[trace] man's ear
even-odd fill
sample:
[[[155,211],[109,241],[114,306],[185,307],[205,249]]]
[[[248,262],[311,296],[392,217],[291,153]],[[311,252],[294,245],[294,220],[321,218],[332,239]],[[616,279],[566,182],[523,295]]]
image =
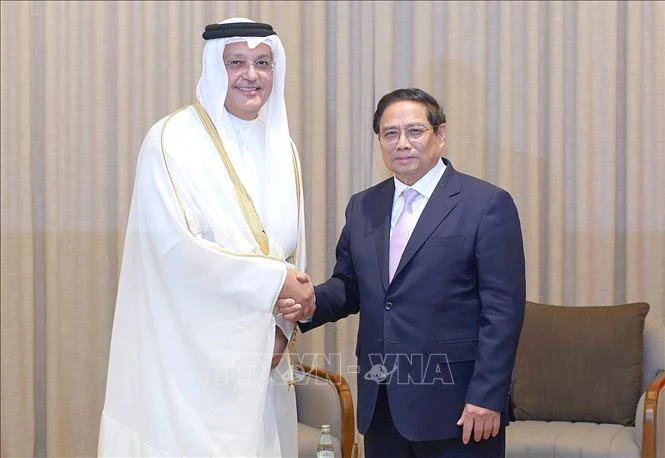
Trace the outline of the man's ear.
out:
[[[437,135],[441,141],[445,140],[447,126],[446,124],[442,124],[437,127]]]

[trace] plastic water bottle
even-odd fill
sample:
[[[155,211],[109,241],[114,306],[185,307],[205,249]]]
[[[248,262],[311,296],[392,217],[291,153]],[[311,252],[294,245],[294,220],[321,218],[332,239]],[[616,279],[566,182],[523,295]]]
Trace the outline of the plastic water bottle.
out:
[[[321,431],[318,443],[317,452],[316,458],[334,458],[334,450],[332,442],[331,428],[330,425],[325,424],[321,426]]]

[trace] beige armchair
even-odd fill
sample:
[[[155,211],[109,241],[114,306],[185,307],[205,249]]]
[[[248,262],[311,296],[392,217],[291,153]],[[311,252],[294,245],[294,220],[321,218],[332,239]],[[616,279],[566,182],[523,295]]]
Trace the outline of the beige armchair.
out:
[[[308,458],[315,457],[317,448],[321,424],[330,424],[332,432],[336,458],[357,458],[358,449],[355,440],[355,423],[353,399],[347,382],[341,375],[329,372],[319,368],[314,368],[307,366],[298,366],[295,372],[296,388],[296,400],[298,416],[299,458]]]
[[[513,404],[517,419],[507,427],[507,458],[536,457],[665,458],[665,326],[656,309],[647,314],[648,304],[629,304],[603,307],[555,306],[527,303],[527,310],[513,377]]]

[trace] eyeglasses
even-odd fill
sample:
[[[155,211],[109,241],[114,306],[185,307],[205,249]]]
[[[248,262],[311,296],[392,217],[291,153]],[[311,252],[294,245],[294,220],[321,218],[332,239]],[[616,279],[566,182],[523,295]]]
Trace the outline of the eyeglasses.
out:
[[[260,59],[252,63],[242,59],[232,58],[234,59],[225,60],[224,64],[229,72],[239,73],[243,73],[247,71],[250,66],[254,68],[255,72],[263,74],[267,74],[272,72],[274,67],[274,62],[268,59]]]
[[[392,146],[398,143],[403,131],[406,138],[409,142],[416,142],[422,139],[428,130],[434,130],[435,126],[430,127],[420,126],[410,126],[403,130],[401,129],[393,128],[385,129],[378,134],[379,142],[387,146]]]

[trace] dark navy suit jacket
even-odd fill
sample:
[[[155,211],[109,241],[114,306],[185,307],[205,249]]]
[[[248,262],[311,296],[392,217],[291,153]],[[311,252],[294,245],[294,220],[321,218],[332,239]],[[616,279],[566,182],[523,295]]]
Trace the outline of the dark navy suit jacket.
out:
[[[358,385],[358,430],[366,433],[373,414],[380,380],[386,376],[388,398],[394,423],[402,435],[412,441],[436,440],[460,437],[462,430],[456,424],[466,402],[502,412],[502,423],[507,425],[509,388],[525,306],[525,266],[520,222],[515,204],[507,192],[489,183],[458,172],[444,159],[446,171],[426,205],[409,240],[392,282],[388,278],[389,233],[395,181],[391,178],[351,197],[346,210],[346,221],[336,249],[336,264],[331,278],[315,288],[317,309],[311,323],[299,325],[305,331],[359,312],[360,316],[356,353],[359,362]]]

